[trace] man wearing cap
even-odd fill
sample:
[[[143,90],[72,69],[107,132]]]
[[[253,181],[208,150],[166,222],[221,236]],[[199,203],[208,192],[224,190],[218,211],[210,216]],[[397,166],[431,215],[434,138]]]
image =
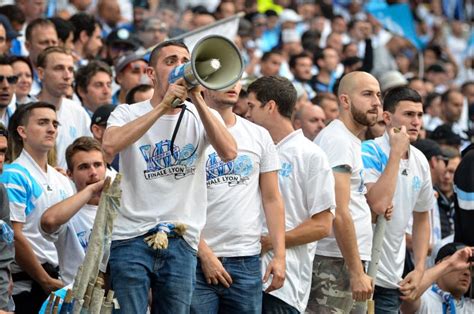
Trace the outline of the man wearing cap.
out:
[[[113,110],[116,108],[116,105],[108,104],[107,105],[103,105],[98,108],[94,113],[91,118],[91,124],[90,129],[94,138],[102,144],[103,135],[106,129],[108,119]],[[113,173],[119,170],[119,155],[117,154],[113,159],[113,161],[109,164],[107,164],[107,169]]]
[[[148,66],[147,62],[142,54],[130,53],[132,54],[125,54],[118,58],[116,62],[115,69],[115,81],[119,84],[120,88],[113,96],[112,101],[113,104],[117,105],[126,103],[126,96],[129,91],[134,87],[141,84],[146,84],[151,83],[146,73],[146,70]]]
[[[362,142],[362,158],[365,170],[365,183],[368,190],[366,197],[372,212],[379,213],[383,212],[393,204],[393,215],[391,221],[386,226],[378,272],[376,276],[374,297],[376,313],[398,313],[400,305],[400,296],[413,297],[416,293],[416,288],[423,276],[430,237],[429,212],[434,206],[434,197],[429,169],[429,165],[421,152],[409,144],[417,139],[422,123],[423,108],[420,95],[415,91],[406,87],[397,87],[390,90],[384,98],[383,109],[383,116],[386,126],[386,131],[384,135],[373,140]],[[405,257],[405,231],[413,215],[413,250],[415,257],[415,268],[402,280]]]
[[[75,75],[75,89],[76,93],[82,102],[82,105],[88,114],[91,116],[100,106],[111,103],[112,99],[112,69],[105,63],[98,60],[92,60],[87,65],[78,69]]]
[[[429,134],[429,138],[433,140],[439,144],[443,148],[452,148],[458,151],[460,150],[462,139],[459,135],[453,132],[451,125],[447,124],[442,124],[437,127]]]
[[[106,50],[108,63],[111,65],[115,63],[116,61],[121,55],[135,51],[140,47],[140,43],[138,39],[135,35],[125,28],[118,28],[109,34],[106,39]]]
[[[465,246],[464,244],[457,242],[447,244],[440,249],[435,259],[436,265],[430,269],[426,270],[422,280],[417,288],[417,297],[413,299],[403,297],[403,302],[401,308],[402,313],[410,314],[414,313],[419,314],[445,313],[469,314],[474,312],[474,303],[472,299],[464,297],[471,285],[471,273],[469,269],[471,265],[470,259],[473,255],[473,249]]]

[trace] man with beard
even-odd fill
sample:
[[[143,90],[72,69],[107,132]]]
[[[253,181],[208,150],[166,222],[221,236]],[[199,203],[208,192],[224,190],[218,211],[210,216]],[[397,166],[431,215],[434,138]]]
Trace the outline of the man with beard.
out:
[[[307,312],[318,313],[330,311],[340,311],[347,313],[354,307],[354,301],[366,301],[372,294],[372,280],[364,271],[364,264],[370,259],[372,238],[371,212],[364,195],[366,191],[363,178],[363,167],[361,153],[361,141],[357,136],[368,126],[375,124],[380,103],[380,88],[376,79],[371,75],[365,72],[352,72],[342,78],[338,90],[338,97],[340,109],[340,115],[318,134],[314,142],[320,146],[326,153],[335,178],[336,213],[333,225],[333,235],[319,241],[313,267],[313,279]],[[358,306],[355,310],[362,313],[362,309]]]
[[[366,196],[371,209],[376,213],[382,212],[392,204],[394,208],[393,221],[386,226],[374,295],[376,313],[398,313],[401,303],[400,297],[403,293],[406,298],[414,298],[424,273],[430,235],[429,212],[434,206],[434,195],[431,180],[430,167],[422,152],[409,144],[416,141],[422,124],[423,108],[421,96],[413,89],[406,87],[397,87],[389,90],[384,99],[384,109],[383,116],[387,129],[383,136],[362,143],[362,154],[365,171],[366,184],[368,191]],[[413,249],[415,257],[415,269],[402,280],[405,257],[405,232],[413,215]],[[444,163],[440,160],[441,156],[436,156],[434,162]]]
[[[221,161],[214,148],[210,147],[206,152],[206,173],[208,202],[206,224],[202,232],[198,253],[198,263],[196,271],[196,286],[191,307],[191,313],[214,313],[223,312],[262,313],[262,285],[260,252],[261,252],[260,238],[263,225],[262,206],[265,214],[266,223],[269,227],[270,241],[274,247],[274,256],[268,264],[267,271],[264,281],[268,280],[270,273],[273,277],[267,291],[279,289],[283,285],[285,270],[284,206],[278,187],[278,172],[280,164],[277,152],[268,131],[232,113],[232,107],[238,100],[241,84],[237,83],[233,88],[225,92],[205,90],[204,99],[209,106],[220,113],[229,131],[238,143],[238,155],[234,160],[226,162]]]
[[[84,259],[92,229],[106,172],[106,165],[100,143],[91,137],[79,137],[66,149],[66,158],[68,167],[67,174],[74,183],[77,191],[74,195],[48,208],[41,217],[40,224],[40,232],[49,241],[54,242],[58,253],[60,274],[62,279],[66,285],[72,283],[79,267]]]

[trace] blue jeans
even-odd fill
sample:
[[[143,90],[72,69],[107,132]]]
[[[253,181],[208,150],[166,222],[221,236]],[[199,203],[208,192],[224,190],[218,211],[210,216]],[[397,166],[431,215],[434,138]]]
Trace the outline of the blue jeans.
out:
[[[267,314],[299,314],[300,312],[295,308],[284,301],[272,295],[267,293],[263,293],[263,298],[262,313]]]
[[[400,300],[401,292],[397,289],[392,289],[384,288],[379,286],[375,286],[374,296],[373,297],[375,305],[375,314],[398,314],[400,309],[401,303],[401,298]]]
[[[259,256],[237,257],[224,257],[220,259],[224,267],[231,277],[233,282],[230,288],[226,288],[222,285],[207,284],[199,260],[196,270],[196,287],[194,291],[191,308],[191,313],[201,314],[220,313],[250,313],[261,314],[262,306],[262,284],[261,261]]]
[[[182,237],[169,238],[169,245],[167,249],[152,249],[144,241],[144,235],[134,238],[125,240],[113,241],[111,245],[111,251],[109,263],[111,276],[111,284],[121,309],[114,312],[127,314],[132,313],[140,314],[147,313],[149,288],[152,288],[152,296],[151,313],[189,313],[193,291],[195,283],[196,257],[196,250],[189,246]]]

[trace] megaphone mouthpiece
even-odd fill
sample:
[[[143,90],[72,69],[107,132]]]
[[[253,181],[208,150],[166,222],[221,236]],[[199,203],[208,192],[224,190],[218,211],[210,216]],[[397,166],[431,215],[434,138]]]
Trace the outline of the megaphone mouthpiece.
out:
[[[214,73],[221,68],[221,62],[217,59],[213,58],[206,61],[196,62],[196,68],[198,73],[201,78],[205,78]]]

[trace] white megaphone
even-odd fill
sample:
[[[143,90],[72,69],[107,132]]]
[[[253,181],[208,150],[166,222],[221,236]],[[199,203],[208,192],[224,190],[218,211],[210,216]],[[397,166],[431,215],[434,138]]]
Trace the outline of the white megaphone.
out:
[[[217,35],[209,35],[199,40],[192,52],[190,61],[173,69],[169,75],[168,82],[173,83],[183,77],[190,89],[197,85],[201,85],[210,90],[225,90],[232,87],[241,78],[244,68],[242,56],[234,43],[225,37]],[[176,107],[182,102],[179,98],[174,100],[172,106]]]

